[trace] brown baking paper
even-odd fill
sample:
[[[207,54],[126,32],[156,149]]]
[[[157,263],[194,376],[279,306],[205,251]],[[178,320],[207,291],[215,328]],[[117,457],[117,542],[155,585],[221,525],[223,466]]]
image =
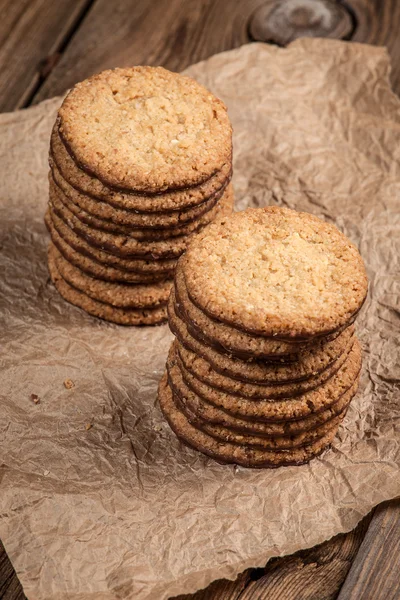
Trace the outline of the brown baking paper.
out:
[[[47,196],[47,153],[49,134],[61,99],[55,99],[25,111],[1,116],[1,312],[2,342],[0,462],[1,466],[0,534],[29,600],[68,600],[163,599],[202,588],[217,578],[233,578],[247,567],[263,566],[270,557],[292,553],[352,529],[375,504],[400,494],[400,402],[397,385],[400,378],[399,325],[400,187],[400,102],[389,88],[389,59],[384,49],[332,41],[300,40],[283,49],[257,43],[212,57],[187,71],[226,101],[234,128],[234,180],[238,209],[275,203],[311,212],[337,224],[359,247],[368,267],[370,294],[357,324],[364,351],[364,365],[360,391],[349,411],[332,450],[305,466],[260,471],[221,465],[181,445],[164,422],[156,401],[156,391],[172,337],[167,327],[126,328],[105,323],[64,302],[49,281],[46,264],[47,235],[43,222]],[[66,378],[74,382],[73,389],[64,388]],[[30,394],[39,395],[40,403],[34,404]]]

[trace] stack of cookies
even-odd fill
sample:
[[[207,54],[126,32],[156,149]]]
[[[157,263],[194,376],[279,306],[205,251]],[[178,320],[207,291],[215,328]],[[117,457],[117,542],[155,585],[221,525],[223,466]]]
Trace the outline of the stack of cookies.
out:
[[[176,337],[169,352],[166,372],[159,386],[160,406],[172,429],[184,443],[220,461],[250,467],[274,467],[303,463],[320,454],[331,443],[357,389],[361,365],[360,345],[355,336],[353,323],[367,295],[367,279],[363,262],[355,246],[335,227],[311,215],[277,207],[248,210],[219,219],[193,240],[186,253],[179,261],[168,307],[170,328]]]
[[[190,238],[216,218],[232,212],[233,196],[231,182],[232,131],[224,104],[194,80],[159,68],[136,67],[106,71],[75,86],[63,102],[51,135],[49,180],[50,184],[49,205],[45,220],[51,236],[48,259],[51,278],[63,297],[93,315],[117,323],[129,325],[154,324],[166,320],[166,306],[178,257],[184,252]]]

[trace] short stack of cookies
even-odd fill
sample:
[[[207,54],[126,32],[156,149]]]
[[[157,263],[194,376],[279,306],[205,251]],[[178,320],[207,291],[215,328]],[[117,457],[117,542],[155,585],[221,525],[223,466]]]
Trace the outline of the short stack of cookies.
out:
[[[48,259],[51,278],[63,298],[93,315],[116,323],[128,325],[153,324],[165,321],[167,317],[167,302],[177,261],[191,238],[217,217],[229,214],[233,206],[233,194],[230,182],[232,166],[232,132],[225,105],[194,80],[160,68],[135,67],[106,71],[76,85],[63,102],[51,135],[49,205],[45,220],[51,236]]]
[[[221,462],[251,467],[275,467],[305,463],[325,450],[331,443],[357,389],[361,365],[360,345],[355,336],[353,323],[367,295],[367,279],[364,264],[356,247],[335,227],[312,215],[277,207],[248,210],[219,219],[193,240],[186,253],[179,261],[168,307],[170,328],[176,337],[169,352],[166,371],[159,385],[159,402],[166,419],[181,441]]]

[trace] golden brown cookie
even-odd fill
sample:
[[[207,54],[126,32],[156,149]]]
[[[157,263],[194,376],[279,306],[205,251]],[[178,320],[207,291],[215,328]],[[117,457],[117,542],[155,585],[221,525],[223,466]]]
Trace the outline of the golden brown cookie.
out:
[[[232,213],[234,200],[233,195],[233,190],[226,188],[224,193],[214,206],[214,207],[197,219],[181,226],[164,229],[140,228],[133,228],[132,226],[114,223],[113,221],[102,219],[84,210],[76,204],[70,201],[66,194],[59,194],[58,197],[63,203],[82,223],[99,230],[132,237],[138,240],[159,240],[188,235],[199,230],[206,225],[219,216],[224,216]],[[49,182],[54,181],[51,186],[55,185],[57,178],[57,170],[49,171]]]
[[[88,313],[92,315],[108,321],[122,325],[151,325],[160,324],[166,321],[167,317],[165,305],[154,308],[143,309],[121,308],[114,307],[91,298],[82,292],[71,286],[62,278],[52,258],[49,256],[48,264],[49,268],[50,276],[56,288],[63,298],[72,304],[84,310]]]
[[[107,202],[113,207],[144,212],[164,212],[180,210],[196,206],[218,193],[228,184],[231,177],[231,161],[224,164],[220,170],[202,184],[180,190],[166,191],[164,193],[148,194],[125,193],[112,187],[106,185],[98,179],[89,175],[77,166],[68,152],[61,140],[58,133],[58,120],[53,129],[51,140],[50,162],[60,173],[67,182],[78,191],[93,198]]]
[[[48,256],[50,261],[55,264],[58,272],[61,276],[69,285],[82,292],[91,298],[100,302],[119,308],[153,308],[161,305],[165,306],[169,295],[172,284],[172,280],[147,284],[135,284],[113,283],[94,278],[86,274],[70,263],[63,257],[54,245],[50,243]]]
[[[173,277],[173,272],[169,273],[136,273],[131,271],[127,271],[101,264],[85,255],[78,252],[64,241],[54,228],[48,213],[45,217],[45,223],[51,236],[51,240],[56,247],[66,260],[87,274],[99,279],[106,281],[126,283],[153,283],[157,281],[164,281]]]
[[[343,413],[348,407],[358,388],[358,380],[333,404],[325,410],[310,415],[302,419],[286,421],[262,421],[246,419],[236,417],[222,409],[215,406],[196,394],[186,385],[179,367],[173,359],[169,359],[167,372],[169,384],[174,394],[182,404],[204,421],[210,424],[219,425],[239,433],[270,437],[279,436],[296,435],[315,428]]]
[[[181,261],[178,262],[175,277],[175,309],[180,318],[184,321],[192,337],[199,340],[221,352],[241,358],[253,358],[288,361],[298,360],[298,354],[316,341],[300,342],[295,340],[285,341],[271,337],[251,334],[211,318],[198,308],[190,299],[187,292],[181,266]]]
[[[189,297],[195,305],[211,317],[248,332],[259,335],[309,339],[335,332],[350,322],[359,312],[367,293],[367,278],[364,264],[356,247],[335,227],[308,213],[301,213],[285,208],[271,206],[265,208],[249,209],[218,220],[196,238],[183,259],[181,265]]]
[[[59,218],[79,236],[89,244],[104,250],[116,256],[123,258],[160,259],[177,258],[185,251],[191,237],[187,235],[158,240],[139,240],[132,236],[128,235],[120,235],[107,232],[89,226],[82,222],[66,205],[62,197],[50,182],[50,206]],[[226,191],[227,199],[232,206],[232,189],[230,185]],[[224,202],[224,197],[219,201]]]
[[[308,378],[322,373],[343,354],[354,332],[354,326],[351,326],[333,340],[329,341],[319,341],[298,354],[298,360],[292,363],[272,362],[257,360],[242,360],[219,352],[207,344],[195,338],[189,333],[187,325],[177,314],[174,307],[175,293],[173,289],[168,304],[168,316],[170,329],[184,347],[209,363],[213,370],[224,376],[249,383],[271,384],[293,382],[299,382]]]
[[[292,398],[288,398],[281,400],[263,399],[252,399],[228,393],[215,389],[201,381],[191,373],[185,369],[179,357],[175,356],[176,362],[181,370],[184,381],[191,390],[210,403],[237,417],[254,420],[275,420],[279,421],[295,419],[301,419],[309,415],[326,409],[337,401],[353,384],[358,377],[361,367],[361,351],[359,343],[356,339],[353,347],[341,368],[329,379],[318,388]],[[174,353],[174,345],[170,353]]]
[[[101,264],[128,271],[132,271],[138,273],[153,273],[157,274],[173,272],[176,264],[176,259],[156,260],[137,259],[123,258],[115,256],[91,245],[81,238],[67,225],[57,216],[50,206],[46,215],[46,222],[50,230],[55,229],[59,235],[64,239],[69,246],[79,253],[85,255]]]
[[[72,202],[85,211],[105,220],[109,220],[119,224],[127,225],[133,228],[165,229],[179,227],[197,220],[213,208],[224,193],[225,187],[200,204],[196,206],[184,210],[161,213],[140,213],[136,211],[115,207],[106,202],[95,199],[78,191],[74,188],[58,174],[53,167],[53,187],[55,184],[59,194],[63,194]]]
[[[59,128],[60,136],[79,167],[108,185],[123,189],[154,192],[159,192],[169,189],[178,189],[201,184],[223,168],[230,160],[232,148],[231,127],[224,104],[194,80],[158,67],[140,67],[107,70],[76,85],[67,96],[59,110],[60,123]]]
[[[308,391],[318,388],[329,379],[338,371],[345,361],[353,345],[354,339],[350,339],[342,355],[320,373],[300,381],[288,382],[283,382],[256,383],[238,380],[221,374],[214,370],[208,362],[194,353],[187,349],[176,341],[176,350],[180,359],[186,370],[198,379],[209,386],[227,393],[253,399],[278,399],[289,398],[301,395]]]
[[[321,438],[333,429],[338,427],[344,417],[344,413],[337,416],[313,429],[293,435],[269,437],[265,436],[259,436],[247,433],[240,433],[234,430],[218,425],[211,424],[200,418],[188,408],[186,404],[180,401],[178,396],[174,395],[174,400],[178,409],[183,412],[188,420],[194,427],[221,442],[226,442],[252,448],[258,448],[270,450],[279,450],[297,448],[297,447],[307,445]]]
[[[337,426],[333,427],[330,432],[318,440],[310,444],[289,450],[266,450],[225,442],[221,442],[197,429],[190,423],[184,413],[180,411],[175,402],[165,374],[159,385],[158,397],[161,409],[171,428],[179,439],[191,447],[221,462],[238,464],[242,466],[255,468],[287,466],[292,465],[300,465],[307,462],[320,454],[328,447],[335,437]]]

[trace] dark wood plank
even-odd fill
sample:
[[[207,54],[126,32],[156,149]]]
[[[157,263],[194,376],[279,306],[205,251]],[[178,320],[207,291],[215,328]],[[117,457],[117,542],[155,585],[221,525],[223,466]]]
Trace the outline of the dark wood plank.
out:
[[[338,600],[398,600],[400,596],[400,499],[380,506],[378,506],[356,558],[338,597]]]
[[[0,0],[0,111],[10,111],[24,106],[40,82],[42,69],[46,67],[46,60],[55,60],[57,51],[61,49],[63,44],[89,4],[91,0],[58,0],[54,2],[47,0]]]
[[[21,585],[10,562],[3,545],[0,540],[0,599],[5,600],[27,600],[23,593]]]
[[[392,88],[400,96],[400,38],[399,34],[400,20],[400,2],[396,0],[350,0],[350,2],[345,1],[352,9],[357,22],[357,26],[351,39],[357,42],[361,42],[379,46],[386,46],[390,54],[392,67],[391,78]]]
[[[200,591],[195,594],[176,597],[174,600],[315,600],[334,600],[338,593],[362,542],[372,516],[372,514],[362,520],[355,530],[347,534],[339,535],[324,543],[311,549],[299,552],[291,556],[274,559],[268,562],[265,568],[245,571],[234,583],[223,580],[215,582],[205,590]]]
[[[97,0],[90,14],[77,32],[60,61],[36,96],[34,102],[59,94],[78,81],[106,68],[136,64],[161,65],[174,71],[179,71],[191,64],[206,58],[215,53],[242,45],[249,40],[247,28],[251,15],[261,0],[176,0],[113,0]]]
[[[241,594],[251,580],[251,576],[254,570],[248,569],[237,577],[236,581],[218,580],[212,583],[205,589],[189,595],[180,595],[169,599],[172,600],[239,600]]]
[[[250,41],[249,31],[257,31],[254,22],[258,17],[258,39],[263,40],[263,19],[277,3],[270,0],[240,0],[113,0],[97,0],[90,14],[74,36],[58,64],[34,98],[34,102],[62,93],[75,83],[105,68],[135,64],[160,64],[172,70],[178,71],[217,52],[233,48]],[[290,29],[271,41],[271,28],[265,27],[265,40],[281,43],[282,39],[287,42],[302,35],[323,35],[388,46],[392,59],[392,80],[395,90],[400,92],[400,37],[397,33],[400,22],[400,3],[395,0],[349,0],[340,9],[334,26],[322,32],[318,15],[301,9],[301,0],[296,0],[296,11],[288,11]],[[315,4],[332,4],[332,1],[318,0]],[[293,7],[293,0],[286,0],[284,6]],[[283,18],[281,27],[286,26]]]
[[[250,22],[249,31],[252,38],[256,40],[273,43],[284,46],[295,39],[302,37],[321,37],[339,39],[350,39],[355,29],[355,23],[349,10],[342,4],[333,0],[319,0],[311,2],[295,2],[288,0],[281,2],[274,0],[265,0],[255,12]]]

